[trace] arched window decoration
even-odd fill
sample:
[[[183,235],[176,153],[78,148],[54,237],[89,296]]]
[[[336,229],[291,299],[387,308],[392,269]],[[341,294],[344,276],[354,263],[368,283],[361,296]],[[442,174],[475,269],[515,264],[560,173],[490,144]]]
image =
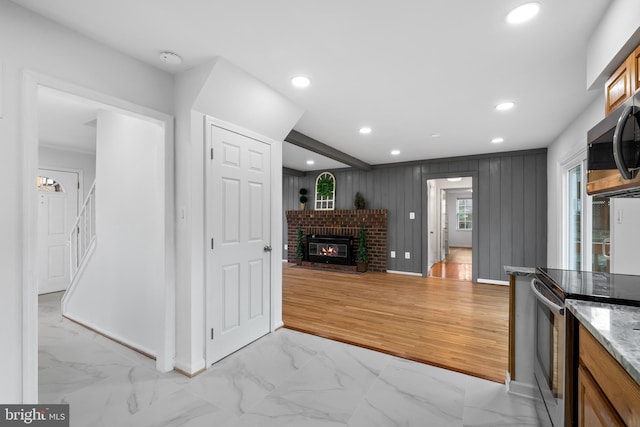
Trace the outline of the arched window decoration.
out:
[[[37,183],[38,191],[43,192],[52,192],[63,193],[64,189],[60,183],[51,178],[43,176],[38,176]]]
[[[335,210],[335,192],[336,180],[334,175],[329,172],[323,172],[316,178],[316,187],[315,210]]]

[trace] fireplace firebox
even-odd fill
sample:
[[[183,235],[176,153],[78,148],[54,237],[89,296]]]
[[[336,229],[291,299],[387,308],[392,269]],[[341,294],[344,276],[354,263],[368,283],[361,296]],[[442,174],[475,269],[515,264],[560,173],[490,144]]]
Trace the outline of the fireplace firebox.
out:
[[[307,258],[309,262],[346,265],[354,265],[353,258],[353,237],[349,236],[315,235],[307,235]]]

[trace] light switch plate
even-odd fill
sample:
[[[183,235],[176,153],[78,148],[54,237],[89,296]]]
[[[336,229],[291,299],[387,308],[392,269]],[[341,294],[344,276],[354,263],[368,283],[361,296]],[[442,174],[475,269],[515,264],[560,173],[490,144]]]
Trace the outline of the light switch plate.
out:
[[[409,219],[415,219],[415,212],[410,212],[409,215]]]
[[[405,252],[405,259],[410,259],[411,257],[411,256],[410,252]]]
[[[285,244],[284,246],[284,250],[288,250],[288,244]]]
[[[390,253],[390,257],[392,258],[396,258],[396,251],[391,251]]]

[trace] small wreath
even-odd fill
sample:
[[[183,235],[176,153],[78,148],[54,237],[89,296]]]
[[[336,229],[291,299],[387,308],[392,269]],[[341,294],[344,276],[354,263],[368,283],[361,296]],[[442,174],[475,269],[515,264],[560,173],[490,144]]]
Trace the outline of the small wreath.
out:
[[[333,194],[334,190],[334,180],[327,176],[325,176],[317,180],[317,185],[316,190],[317,194],[323,197],[329,197]]]

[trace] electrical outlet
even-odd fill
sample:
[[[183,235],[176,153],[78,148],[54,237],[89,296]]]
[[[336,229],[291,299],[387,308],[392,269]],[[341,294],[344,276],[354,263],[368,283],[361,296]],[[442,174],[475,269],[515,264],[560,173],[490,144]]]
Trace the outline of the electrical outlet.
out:
[[[288,250],[288,244],[285,244],[284,246],[284,250]]]
[[[396,251],[391,251],[390,253],[390,257],[392,258],[396,258]]]
[[[405,252],[405,259],[410,259],[411,257],[411,256],[410,252]]]
[[[415,212],[410,212],[409,215],[409,219],[413,219],[411,220],[415,219]]]

